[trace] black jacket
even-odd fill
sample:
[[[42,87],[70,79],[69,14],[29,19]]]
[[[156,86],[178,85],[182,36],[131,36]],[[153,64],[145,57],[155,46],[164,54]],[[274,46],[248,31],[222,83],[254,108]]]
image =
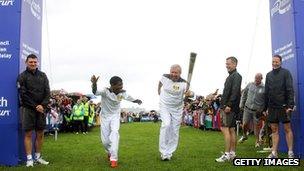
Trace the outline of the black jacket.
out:
[[[18,77],[17,83],[20,97],[21,106],[35,110],[37,105],[41,105],[46,109],[47,106],[49,102],[50,97],[50,93],[49,82],[47,77],[45,73],[41,72],[37,68],[35,72],[32,72],[27,69],[25,71],[21,73]]]
[[[279,67],[281,68],[275,69],[274,69],[268,73],[267,73],[266,77],[265,88],[265,110],[268,108],[293,108],[294,106],[294,93],[292,76],[290,72],[286,69]]]
[[[237,114],[239,113],[239,107],[241,95],[241,88],[242,76],[235,70],[229,72],[229,76],[226,79],[222,96],[221,97],[221,108],[223,109],[227,106],[231,107],[231,110]]]

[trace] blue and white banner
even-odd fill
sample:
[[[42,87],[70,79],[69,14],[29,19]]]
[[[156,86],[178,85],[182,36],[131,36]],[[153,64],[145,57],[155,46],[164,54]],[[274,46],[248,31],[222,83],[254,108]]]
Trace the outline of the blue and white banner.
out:
[[[32,53],[36,54],[40,59],[41,55],[41,45],[42,11],[42,0],[0,0],[0,15],[1,13],[0,22],[1,25],[0,30],[0,71],[1,75],[0,84],[0,149],[0,165],[17,165],[21,158],[23,158],[23,140],[20,123],[18,100],[18,93],[16,83],[18,74],[25,69],[25,59],[28,54]]]
[[[21,0],[22,2],[21,13],[21,18],[20,41],[20,50],[19,73],[23,72],[26,68],[25,62],[26,58],[29,54],[35,54],[38,58],[39,61],[41,61],[41,46],[42,24],[42,0]],[[22,130],[20,128],[19,132],[19,157],[21,160],[25,160],[26,158],[24,146],[23,142],[24,136],[24,134]],[[35,134],[33,134],[33,142],[35,139]],[[33,153],[34,151],[34,144],[33,146]],[[18,127],[21,128],[21,124]]]
[[[30,54],[35,54],[38,58],[39,62],[41,58],[41,45],[42,23],[42,0],[22,0],[21,19],[21,23],[20,44],[20,72],[21,72],[26,68],[24,64],[25,64],[26,57]]]
[[[0,38],[0,71],[1,75],[0,84],[0,139],[0,164],[12,165],[16,165],[18,162],[18,114],[18,102],[16,84],[16,79],[19,72],[19,50],[20,44],[19,40],[20,25],[20,19],[21,1],[15,0],[0,0],[0,15],[1,13],[0,21],[1,25]]]
[[[272,54],[278,54],[282,56],[283,62],[283,67],[288,69],[291,73],[293,77],[294,86],[295,92],[296,110],[292,115],[292,126],[294,134],[294,150],[297,155],[301,155],[303,158],[303,149],[304,143],[302,134],[304,130],[303,129],[304,124],[303,119],[304,114],[303,111],[303,105],[299,105],[304,102],[303,89],[303,80],[304,75],[303,68],[303,38],[304,40],[303,31],[303,13],[304,9],[303,6],[304,0],[270,0],[270,12],[271,26],[272,48]],[[281,126],[280,133],[280,143],[279,147],[281,151],[287,152],[287,145],[285,139],[284,131]]]
[[[296,50],[297,61],[298,79],[297,85],[298,87],[298,92],[297,111],[298,113],[295,118],[297,119],[297,125],[294,125],[293,129],[296,131],[294,131],[295,137],[295,148],[300,156],[304,159],[304,138],[303,134],[304,130],[304,104],[303,106],[304,100],[304,47],[304,21],[303,23],[304,15],[304,1],[302,0],[294,0],[294,22]]]

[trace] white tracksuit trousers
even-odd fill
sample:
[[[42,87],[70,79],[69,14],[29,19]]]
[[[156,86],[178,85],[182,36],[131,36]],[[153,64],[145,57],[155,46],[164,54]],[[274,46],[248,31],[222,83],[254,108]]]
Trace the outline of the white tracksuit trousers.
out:
[[[159,150],[162,156],[169,157],[171,157],[173,152],[177,149],[179,137],[179,131],[181,123],[182,117],[182,108],[169,108],[163,105],[160,105],[160,116],[162,121],[160,130],[159,143]]]
[[[100,127],[101,131],[101,140],[104,147],[107,153],[110,154],[110,160],[113,161],[117,161],[118,159],[118,155],[119,137],[120,120],[120,116],[119,114],[116,114],[112,115],[104,117],[105,116],[100,117],[101,119],[101,123]]]

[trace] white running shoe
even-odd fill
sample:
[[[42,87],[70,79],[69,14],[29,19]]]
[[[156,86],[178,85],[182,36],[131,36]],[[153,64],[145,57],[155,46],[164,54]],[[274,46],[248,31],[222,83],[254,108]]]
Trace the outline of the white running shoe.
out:
[[[43,165],[48,165],[49,163],[49,162],[45,160],[41,157],[37,159],[36,158],[36,162]]]
[[[167,155],[167,159],[170,160],[171,160],[172,154],[168,154],[170,155]]]
[[[288,154],[288,158],[295,158],[295,156],[293,152]]]
[[[33,167],[33,163],[34,165],[32,158],[31,160],[27,160],[26,163],[26,167]]]
[[[255,146],[255,148],[259,148],[260,147],[260,143],[256,143]]]
[[[230,153],[229,157],[229,161],[233,161],[234,158],[236,158],[236,156],[237,155],[233,154]]]
[[[265,151],[271,152],[272,150],[272,148],[268,147],[262,149]]]
[[[229,155],[223,154],[222,156],[214,160],[217,162],[228,162],[230,159]]]
[[[273,154],[272,152],[266,157],[269,158],[278,158],[278,156]]]
[[[238,143],[242,143],[248,139],[248,137],[242,136],[238,141]]]
[[[161,155],[161,160],[163,161],[167,161],[171,160],[172,155]]]

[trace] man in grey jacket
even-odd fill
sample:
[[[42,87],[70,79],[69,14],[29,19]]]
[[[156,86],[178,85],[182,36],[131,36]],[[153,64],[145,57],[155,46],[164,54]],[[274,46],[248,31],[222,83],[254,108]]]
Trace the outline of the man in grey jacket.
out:
[[[251,120],[253,121],[254,131],[254,132],[256,139],[255,143],[255,147],[259,147],[260,146],[259,141],[259,129],[257,125],[262,114],[263,108],[264,110],[265,98],[265,87],[263,83],[262,82],[263,76],[260,72],[255,75],[255,80],[247,85],[243,91],[243,93],[241,99],[240,108],[243,112],[243,135],[238,142],[242,143],[249,138],[247,137],[248,127]]]

